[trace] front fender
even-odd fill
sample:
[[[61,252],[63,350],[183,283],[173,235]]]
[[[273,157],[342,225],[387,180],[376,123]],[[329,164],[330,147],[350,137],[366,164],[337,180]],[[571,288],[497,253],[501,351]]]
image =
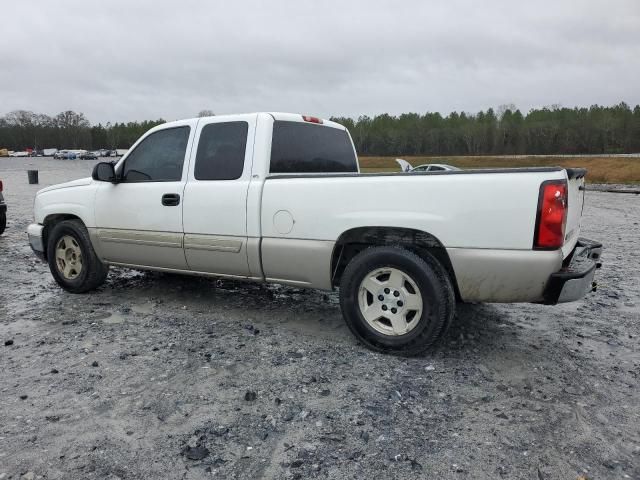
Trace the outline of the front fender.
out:
[[[34,204],[34,216],[36,223],[44,224],[47,218],[54,215],[68,215],[78,217],[85,225],[88,228],[95,226],[95,211],[94,204],[97,187],[94,183],[75,187],[53,190],[47,190],[39,192],[36,196]]]

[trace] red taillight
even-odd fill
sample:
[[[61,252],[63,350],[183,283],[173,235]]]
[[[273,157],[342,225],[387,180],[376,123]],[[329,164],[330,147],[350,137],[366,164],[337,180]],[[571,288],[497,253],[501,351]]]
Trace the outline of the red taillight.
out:
[[[0,181],[0,192],[4,191],[3,190],[3,184],[1,180]]]
[[[567,186],[566,181],[558,181],[555,180],[543,182],[540,188],[536,226],[534,240],[534,248],[543,249],[554,249],[562,247],[564,241],[564,237],[567,215]]]
[[[321,118],[305,115],[302,116],[302,117],[305,122],[307,122],[321,124],[323,123]]]

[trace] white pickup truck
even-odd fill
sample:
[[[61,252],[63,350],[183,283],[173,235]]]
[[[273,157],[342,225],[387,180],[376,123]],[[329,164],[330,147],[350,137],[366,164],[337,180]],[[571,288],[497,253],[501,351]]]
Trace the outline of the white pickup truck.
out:
[[[339,287],[341,310],[350,330],[365,344],[375,350],[414,354],[426,349],[443,334],[454,316],[456,302],[534,302],[550,304],[578,300],[591,288],[602,245],[579,237],[584,191],[585,170],[554,168],[499,169],[372,174],[360,173],[356,152],[347,129],[333,122],[295,114],[259,113],[192,119],[167,123],[150,130],[116,163],[98,163],[90,177],[39,190],[35,200],[35,222],[28,227],[29,242],[37,255],[48,262],[54,279],[66,290],[77,293],[93,290],[104,282],[110,265],[188,274],[234,278],[330,290]]]

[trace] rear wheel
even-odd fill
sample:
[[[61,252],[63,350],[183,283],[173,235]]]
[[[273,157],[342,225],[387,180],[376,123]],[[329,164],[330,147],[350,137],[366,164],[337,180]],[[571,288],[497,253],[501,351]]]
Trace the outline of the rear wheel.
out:
[[[351,331],[367,346],[378,351],[408,355],[418,354],[429,348],[445,331],[454,315],[455,305],[455,296],[449,277],[438,261],[426,252],[422,257],[403,248],[383,246],[369,248],[360,253],[350,261],[343,274],[340,287],[340,302],[344,318]]]
[[[96,288],[105,282],[108,272],[108,267],[99,260],[93,249],[85,226],[78,220],[65,220],[55,225],[48,236],[47,247],[47,257],[51,273],[58,284],[66,290],[72,293],[83,293]]]
[[[6,228],[6,213],[2,212],[4,213],[0,213],[0,234],[1,236],[4,232]]]

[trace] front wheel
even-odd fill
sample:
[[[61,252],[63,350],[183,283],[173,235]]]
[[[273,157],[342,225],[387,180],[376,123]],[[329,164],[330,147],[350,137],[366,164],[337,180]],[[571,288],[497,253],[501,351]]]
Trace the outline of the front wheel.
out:
[[[446,330],[455,312],[455,296],[448,274],[437,260],[426,252],[422,257],[400,247],[381,246],[369,248],[361,252],[350,261],[342,276],[340,287],[340,304],[347,325],[357,338],[370,348],[378,351],[408,355],[416,355],[429,348]]]
[[[104,283],[108,273],[108,267],[99,260],[92,247],[86,227],[78,220],[65,220],[55,225],[48,236],[47,247],[47,257],[51,273],[58,284],[66,290],[72,293],[83,293],[96,288]]]

